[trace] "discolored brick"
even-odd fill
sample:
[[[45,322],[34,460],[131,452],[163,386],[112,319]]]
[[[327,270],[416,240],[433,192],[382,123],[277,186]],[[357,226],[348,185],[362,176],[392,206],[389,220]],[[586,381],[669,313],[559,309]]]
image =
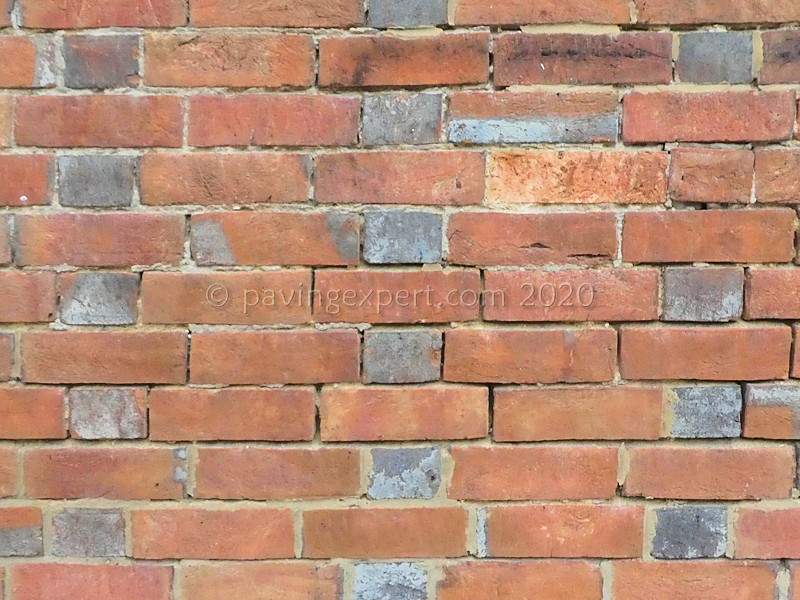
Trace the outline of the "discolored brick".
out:
[[[441,454],[438,448],[404,448],[402,449],[375,449],[371,450],[372,468],[369,478],[368,496],[372,499],[402,499],[406,498],[423,499],[431,499],[436,495],[441,483]]]
[[[73,207],[95,207],[110,208],[131,206],[136,185],[139,161],[138,157],[114,155],[92,155],[67,155],[58,158],[59,183],[59,200],[62,205]]]
[[[662,319],[668,321],[723,322],[737,319],[742,313],[744,274],[742,268],[670,267],[664,270],[664,303]]]
[[[448,20],[448,0],[408,0],[404,2],[397,2],[393,0],[371,0],[369,10],[367,22],[368,26],[378,28],[402,27],[407,28],[431,26],[446,24]]]
[[[365,262],[375,264],[430,263],[440,262],[442,255],[442,218],[440,214],[431,212],[394,210],[396,211],[370,211],[365,214],[365,234],[363,253]]]
[[[105,35],[101,36],[85,35],[69,35],[64,37],[64,59],[65,63],[64,78],[65,85],[70,88],[89,88],[102,89],[132,86],[138,82],[139,68],[139,37],[134,35]]]
[[[437,331],[367,331],[364,335],[363,364],[365,383],[419,383],[438,380],[440,373],[442,341],[441,333]]]
[[[725,555],[728,536],[727,527],[727,511],[724,507],[706,506],[683,506],[679,507],[661,508],[655,510],[657,520],[651,556],[661,559],[678,559],[719,558]]]
[[[353,600],[428,600],[427,589],[428,576],[426,572],[414,563],[363,563],[355,565],[355,580],[353,594]]]
[[[369,94],[364,97],[362,139],[364,145],[405,144],[431,144],[439,141],[441,130],[442,95],[438,93],[386,93],[384,94]]]
[[[64,323],[76,325],[124,325],[136,323],[138,310],[137,306],[140,278],[136,273],[82,272],[74,274],[64,274],[59,277],[61,299],[60,304],[60,317]]]
[[[672,387],[669,405],[672,412],[671,436],[677,438],[735,438],[741,435],[741,421],[742,397],[740,385],[717,385],[712,386]]]
[[[684,33],[679,36],[679,55],[676,64],[676,74],[682,82],[703,83],[750,83],[753,78],[753,38],[750,32],[720,31],[703,31],[701,32]]]
[[[147,437],[147,391],[143,388],[116,388],[72,388],[69,393],[70,419],[70,433],[72,437],[87,440],[118,439],[137,439]]]
[[[66,508],[53,516],[53,544],[52,551],[55,556],[68,557],[113,557],[125,555],[125,521],[121,510],[111,509]]]

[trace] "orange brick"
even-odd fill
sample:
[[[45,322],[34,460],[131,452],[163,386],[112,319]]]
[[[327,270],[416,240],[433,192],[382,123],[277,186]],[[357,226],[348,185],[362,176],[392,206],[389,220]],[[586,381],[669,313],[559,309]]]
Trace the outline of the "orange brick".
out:
[[[4,265],[11,262],[11,236],[9,224],[9,220],[4,218],[0,218],[0,265]]]
[[[13,96],[9,94],[2,94],[0,97],[0,147],[10,146],[12,138],[13,108]]]
[[[764,405],[746,405],[745,410],[743,431],[742,436],[746,438],[780,439],[782,440],[800,438],[800,434],[795,431],[795,424],[794,410],[792,406]]]
[[[264,509],[206,510],[187,508],[174,510],[133,510],[130,517],[133,546],[132,558],[149,560],[172,559],[238,559],[247,560],[277,558],[290,558],[294,556],[293,514],[289,509]]]
[[[0,88],[28,88],[34,86],[36,67],[36,45],[32,38],[23,36],[5,36],[0,39]]]
[[[788,149],[781,149],[757,150],[755,154],[755,192],[757,203],[793,204],[800,193],[800,176],[797,172],[800,168],[800,151]]]
[[[0,306],[0,322],[44,322],[53,320],[55,309],[55,274],[51,272],[17,271],[1,271],[0,276],[0,297],[4,298]]]
[[[54,175],[53,160],[51,155],[43,154],[33,154],[29,155],[6,155],[0,156],[0,206],[9,206],[16,207],[42,205],[50,204]]]
[[[160,0],[154,3],[149,0],[127,0],[123,3],[116,0],[94,0],[89,3],[79,0],[21,0],[22,19],[26,28],[58,29],[120,27],[172,27],[186,24],[185,6],[182,0]]]
[[[564,447],[548,446],[526,447],[471,447],[460,446],[451,448],[451,456],[456,463],[447,497],[459,500],[555,500],[612,498],[615,494],[617,483],[617,449],[612,447],[574,446]]]
[[[678,5],[669,0],[635,0],[639,23],[652,24],[707,24],[730,23],[782,23],[800,20],[800,6],[793,0],[776,0],[768,2],[754,2],[750,0],[703,0],[689,4],[682,3]]]
[[[40,507],[27,506],[25,507],[8,507],[0,509],[0,530],[5,529],[12,529],[26,527],[42,527],[42,513]]]
[[[353,497],[358,495],[360,488],[360,460],[358,451],[338,448],[310,449],[226,448],[200,448],[198,452],[194,498],[281,500]]]
[[[0,381],[7,381],[11,378],[12,368],[14,361],[14,333],[0,332]]]
[[[721,203],[737,203],[746,204],[750,202],[752,185],[754,176],[754,156],[752,151],[744,150],[677,148],[671,151],[671,160],[669,176],[669,193],[671,198],[678,202]]]
[[[735,543],[735,558],[769,559],[800,558],[800,542],[797,537],[797,532],[800,525],[800,509],[794,508],[771,510],[762,510],[751,508],[742,508],[737,510],[737,515],[734,535]]]
[[[106,600],[110,598],[117,600],[172,600],[173,567],[169,566],[143,565],[142,564],[121,566],[111,565],[61,564],[37,563],[39,564],[16,564],[10,567],[11,592],[13,600],[69,600],[73,598],[81,598],[85,600]]]
[[[467,512],[456,506],[435,508],[382,509],[353,508],[338,510],[306,510],[303,516],[303,557],[308,558],[342,557],[347,558],[401,558],[460,557],[466,554]]]
[[[746,318],[789,319],[800,318],[800,269],[756,268],[751,268],[746,270],[744,314]]]
[[[629,448],[630,470],[625,480],[623,491],[625,496],[696,500],[730,500],[784,498],[790,497],[794,476],[794,449],[790,446],[705,447],[643,446]]]
[[[240,0],[222,3],[217,0],[192,0],[191,7],[192,24],[197,27],[225,26],[264,27],[300,27],[331,28],[340,27],[345,28],[363,23],[364,19],[362,5],[359,0],[327,0],[323,2],[316,0],[297,0],[289,4],[282,0],[261,0],[256,3]]]
[[[585,23],[616,24],[626,24],[630,22],[630,8],[627,0],[601,0],[597,2],[587,3],[576,1],[553,0],[531,3],[526,0],[499,0],[489,3],[478,0],[456,0],[454,22],[458,25],[513,25],[571,23],[581,22]]]
[[[15,495],[17,490],[17,451],[12,448],[0,448],[0,497],[6,497]]]
[[[59,388],[35,387],[0,387],[0,414],[4,415],[0,423],[0,439],[62,439],[66,437],[65,409],[64,390]]]

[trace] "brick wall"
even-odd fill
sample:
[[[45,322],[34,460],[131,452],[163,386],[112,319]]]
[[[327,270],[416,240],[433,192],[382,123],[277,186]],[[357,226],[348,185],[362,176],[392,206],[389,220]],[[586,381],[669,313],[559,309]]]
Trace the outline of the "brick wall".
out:
[[[800,85],[800,1],[790,0],[368,0],[135,0],[10,0],[0,20],[0,598],[11,600],[774,600],[800,600],[800,513],[795,440],[800,440],[800,275],[796,249],[800,180],[797,91]]]

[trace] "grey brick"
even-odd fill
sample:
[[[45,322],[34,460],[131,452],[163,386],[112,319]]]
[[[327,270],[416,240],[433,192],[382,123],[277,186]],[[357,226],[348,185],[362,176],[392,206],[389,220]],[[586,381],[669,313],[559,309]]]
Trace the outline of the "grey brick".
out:
[[[677,387],[671,389],[675,397],[670,401],[673,414],[672,436],[676,438],[716,438],[739,437],[741,432],[740,418],[742,403],[741,388],[737,385],[709,385],[705,386]]]
[[[664,271],[664,305],[662,319],[668,321],[720,322],[733,320],[739,317],[742,312],[744,274],[743,269],[736,267],[714,268],[710,267],[670,267]]]
[[[384,94],[370,94],[365,97],[363,119],[363,140],[365,145],[400,144],[427,144],[439,142],[441,133],[441,117],[442,95],[437,93],[421,93],[417,94],[401,93],[388,93]]]
[[[496,143],[589,143],[599,141],[615,141],[618,135],[619,117],[614,112],[592,116],[577,116],[571,117],[546,115],[516,118],[464,118],[451,120],[448,126],[448,140],[455,143],[489,144]]]
[[[129,156],[107,155],[70,155],[59,157],[58,162],[60,203],[65,206],[76,207],[125,207],[131,205],[136,181],[136,174],[138,167],[138,158]]]
[[[139,37],[134,35],[110,35],[106,36],[84,35],[69,35],[64,37],[64,57],[65,65],[64,78],[66,86],[72,88],[103,88],[126,87],[138,79],[138,61]]]
[[[418,383],[439,380],[440,371],[442,340],[440,331],[367,331],[364,337],[364,373],[366,383]]]
[[[411,563],[371,563],[367,564],[357,564],[355,568],[355,580],[353,594],[353,600],[426,600],[427,574],[423,569]]]
[[[368,492],[369,497],[373,499],[432,499],[436,494],[441,484],[441,452],[435,448],[401,448],[397,449],[372,449],[372,458],[373,464]]]
[[[438,213],[418,211],[389,210],[367,212],[365,216],[365,239],[363,253],[365,262],[376,264],[395,264],[408,263],[415,264],[440,262],[442,254],[442,217]]]
[[[679,48],[679,55],[676,65],[676,73],[681,81],[699,83],[748,83],[752,81],[753,47],[752,35],[747,32],[706,31],[688,33],[680,35]]]
[[[61,276],[61,320],[67,324],[78,325],[122,325],[135,323],[137,319],[137,303],[139,280],[139,275],[131,273],[86,272]]]
[[[368,26],[378,28],[400,27],[405,28],[433,26],[446,24],[448,19],[447,10],[447,0],[369,0]]]
[[[67,508],[53,517],[53,555],[65,557],[112,557],[125,555],[125,522],[121,511],[110,509],[89,509]]]
[[[70,421],[70,430],[72,437],[89,440],[104,439],[138,439],[147,437],[146,389],[142,388],[74,388],[69,393]]]
[[[664,559],[688,559],[721,557],[725,555],[727,539],[727,514],[725,508],[708,506],[685,506],[681,507],[656,509],[657,521],[652,553],[652,557]]]
[[[37,525],[31,525],[11,527],[0,527],[0,557],[26,556],[27,557],[43,555],[43,535],[41,523]]]
[[[42,35],[40,36],[33,36],[35,51],[35,58],[34,79],[32,83],[33,87],[55,87],[58,68],[56,57],[57,52],[55,39],[49,36]]]

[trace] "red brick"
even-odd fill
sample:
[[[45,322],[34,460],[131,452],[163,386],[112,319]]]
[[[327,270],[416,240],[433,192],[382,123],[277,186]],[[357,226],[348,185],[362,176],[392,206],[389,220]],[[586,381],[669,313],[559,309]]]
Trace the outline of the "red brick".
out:
[[[573,23],[626,24],[630,22],[630,8],[627,0],[602,0],[591,3],[577,1],[549,0],[533,3],[526,0],[497,0],[491,3],[479,0],[456,0],[454,21],[455,25],[512,25]]]
[[[487,447],[452,447],[451,453],[455,466],[447,497],[459,500],[501,501],[510,500],[565,500],[613,498],[616,492],[618,459],[616,447],[596,447],[585,446]]]
[[[0,414],[4,415],[0,423],[0,439],[62,439],[66,437],[64,389],[41,387],[0,387]]]
[[[484,319],[492,321],[641,321],[658,319],[660,271],[653,269],[603,269],[596,270],[536,271],[532,270],[508,271],[486,271],[484,275]]]
[[[29,331],[21,335],[22,381],[45,383],[101,383],[120,384],[143,383],[182,383],[186,381],[187,337],[184,332],[135,332]]]
[[[348,558],[401,558],[460,557],[466,554],[467,512],[458,506],[433,508],[383,509],[354,508],[339,510],[306,510],[303,516],[303,558],[343,557]]]
[[[319,42],[319,85],[323,87],[347,87],[424,86],[455,85],[487,82],[489,75],[489,33],[474,33],[443,33],[432,36],[409,38],[390,35],[377,35],[322,38]]]
[[[22,36],[3,36],[0,40],[0,88],[29,88],[34,86],[36,67],[36,47],[33,38]]]
[[[725,91],[706,93],[663,92],[645,93],[634,92],[626,95],[623,102],[623,139],[627,142],[639,143],[656,142],[740,142],[775,141],[791,139],[796,111],[794,91],[758,92]],[[748,119],[740,119],[741,114],[748,114]]]
[[[360,106],[360,98],[345,96],[307,95],[285,94],[253,95],[244,94],[236,96],[217,96],[205,95],[193,96],[189,101],[189,119],[188,142],[194,146],[329,146],[352,145],[357,141]]]
[[[757,380],[782,379],[787,378],[791,345],[791,329],[784,326],[758,327],[679,327],[638,328],[623,326],[620,331],[620,372],[625,379],[635,379]]]
[[[259,27],[286,27],[345,28],[363,23],[364,19],[362,5],[359,0],[299,0],[289,3],[282,0],[261,0],[255,3],[245,0],[234,0],[222,3],[217,0],[191,0],[191,20],[193,25],[197,27],[230,26]]]
[[[573,387],[496,389],[494,395],[493,434],[495,441],[599,440],[657,439],[661,436],[663,393],[660,387],[615,386],[611,387]]]
[[[181,98],[172,96],[88,95],[73,96],[21,96],[17,99],[16,114],[16,142],[22,146],[68,147],[77,146],[116,147],[180,147],[183,137],[183,111]]]
[[[554,34],[538,34],[512,33],[496,37],[494,48],[494,83],[498,86],[544,84],[598,84],[669,83],[672,78],[672,35],[667,33],[653,33],[608,35]]]
[[[2,94],[0,97],[0,147],[5,147],[11,144],[12,137],[13,109],[13,97],[9,94]]]
[[[752,151],[745,150],[677,148],[672,150],[669,177],[669,193],[671,198],[678,202],[719,203],[737,203],[746,204],[750,203],[754,172],[754,156]]]
[[[669,446],[632,447],[628,449],[630,465],[623,489],[624,496],[673,499],[700,500],[730,500],[790,498],[794,478],[794,449],[790,446],[751,446],[741,447],[691,447]]]
[[[366,387],[327,387],[323,389],[320,403],[321,437],[324,442],[347,441],[393,441],[470,439],[487,437],[488,431],[488,390],[482,387],[452,386],[399,387],[395,386],[370,386]]]
[[[486,530],[488,554],[493,557],[574,558],[588,557],[611,558],[641,557],[643,549],[644,527],[644,508],[638,506],[542,505],[538,506],[511,506],[493,507],[488,510]]]
[[[739,508],[736,513],[734,537],[735,558],[769,559],[800,558],[800,541],[797,536],[797,532],[800,527],[800,509],[793,508],[770,510],[761,510],[753,508]]]
[[[6,155],[0,156],[0,206],[7,206],[18,207],[50,204],[54,174],[52,156],[44,154],[34,154],[30,155]]]
[[[190,367],[192,383],[262,384],[267,383],[303,383],[312,384],[356,381],[359,375],[360,343],[358,332],[352,329],[346,330],[312,331],[308,330],[249,332],[219,332],[193,334]]]
[[[784,262],[791,261],[795,254],[794,243],[795,213],[787,209],[763,209],[759,210],[721,210],[649,212],[627,213],[625,217],[622,248],[623,260],[636,263],[711,262],[723,263],[727,262],[734,263]]]
[[[140,39],[138,35],[120,33],[113,35],[99,35],[82,34],[64,36],[63,49],[65,66],[63,72],[64,82],[67,88],[88,89],[101,89],[139,86],[141,81],[139,69],[140,57],[139,47]]]
[[[790,372],[791,378],[796,378],[800,377],[800,352],[794,351],[792,354],[792,362]],[[793,335],[795,342],[794,347],[800,349],[800,344],[798,344],[798,340],[800,340],[800,328],[796,323],[792,327]]]
[[[14,360],[13,356],[14,350],[14,338],[13,333],[0,332],[0,381],[8,381],[11,377],[12,367]]]
[[[798,172],[800,168],[800,149],[781,149],[757,150],[755,154],[755,192],[757,203],[772,203],[795,204],[800,193],[800,176]]]
[[[119,214],[61,213],[50,215],[19,215],[15,216],[17,245],[16,261],[19,266],[45,266],[66,264],[76,266],[105,266],[112,267],[154,264],[158,263],[174,265],[182,261],[184,249],[184,217],[177,214]]]
[[[800,82],[800,56],[797,50],[800,39],[800,32],[794,28],[786,30],[764,31],[761,36],[763,48],[763,60],[759,77],[759,84],[790,83]],[[800,10],[797,14],[800,16]]]
[[[107,448],[69,447],[65,448],[37,448],[26,451],[23,456],[23,464],[25,495],[30,498],[57,499],[82,499],[86,498],[174,500],[183,498],[183,485],[175,480],[175,469],[183,466],[170,449],[122,447]]]
[[[744,314],[746,318],[755,319],[763,318],[768,319],[800,319],[800,269],[756,268],[749,268],[746,273]]]
[[[354,497],[358,495],[360,488],[360,460],[358,450],[337,448],[306,449],[239,448],[199,448],[196,469],[194,498],[207,498],[270,500],[283,500]]]
[[[174,154],[148,153],[141,160],[141,195],[143,204],[165,206],[169,205],[194,204],[206,206],[221,205],[279,204],[307,202],[309,193],[309,162],[306,156],[295,154],[255,153],[220,154],[209,153]]]
[[[0,497],[6,497],[15,495],[17,490],[17,451],[12,448],[0,448]]]
[[[0,271],[0,297],[4,298],[0,306],[0,322],[45,322],[53,320],[55,309],[55,274],[51,272],[23,271]]]
[[[11,263],[11,236],[9,224],[9,220],[5,218],[0,218],[0,265]]]
[[[668,156],[665,152],[581,151],[558,151],[540,150],[523,152],[515,151],[490,153],[489,167],[488,203],[504,205],[529,204],[660,204],[665,202],[667,189],[666,176]]]
[[[261,508],[226,510],[206,510],[186,508],[174,510],[132,510],[131,515],[132,558],[150,560],[173,559],[239,559],[246,560],[280,558],[290,558],[294,556],[293,514],[289,509],[265,509]]]
[[[565,264],[594,265],[611,262],[617,255],[616,222],[614,214],[609,212],[583,213],[555,213],[515,214],[496,212],[470,212],[455,212],[449,219],[447,235],[449,242],[449,259],[451,263],[467,265],[524,265]]]
[[[444,377],[445,381],[507,383],[536,383],[608,381],[613,379],[616,359],[616,332],[611,329],[553,329],[531,330],[503,329],[448,330],[445,335],[445,354]]]
[[[79,0],[21,0],[22,20],[26,28],[63,29],[74,29],[114,27],[172,27],[186,24],[185,6],[183,0],[159,0],[155,3],[150,0],[94,0],[89,3]]]
[[[452,205],[457,206],[482,203],[484,191],[484,158],[482,153],[461,151],[427,152],[382,152],[325,154],[316,159],[316,180],[315,189],[317,201],[321,203],[409,204],[420,205]]]
[[[299,324],[311,322],[311,270],[298,271],[230,273],[180,273],[144,272],[142,282],[142,296],[143,322],[150,323],[180,324],[185,323],[230,324]]]
[[[313,389],[290,389],[234,388],[217,390],[199,389],[155,388],[149,394],[149,404],[150,440],[254,440],[279,441],[312,440],[315,429],[315,397]]]
[[[144,48],[145,84],[150,86],[270,88],[291,87],[307,87],[314,83],[314,48],[311,36],[287,34],[201,33],[188,34],[152,34],[145,37]]]
[[[800,6],[793,0],[771,0],[767,2],[748,0],[701,0],[690,3],[682,3],[677,6],[672,0],[635,0],[639,23],[652,24],[681,24],[758,23],[782,23],[800,20]]]
[[[124,565],[52,564],[40,563],[38,564],[16,564],[10,567],[11,592],[13,600],[72,600],[77,597],[86,600],[106,600],[110,598],[117,600],[169,600],[173,598],[172,592],[173,570],[171,566],[142,565]]]

